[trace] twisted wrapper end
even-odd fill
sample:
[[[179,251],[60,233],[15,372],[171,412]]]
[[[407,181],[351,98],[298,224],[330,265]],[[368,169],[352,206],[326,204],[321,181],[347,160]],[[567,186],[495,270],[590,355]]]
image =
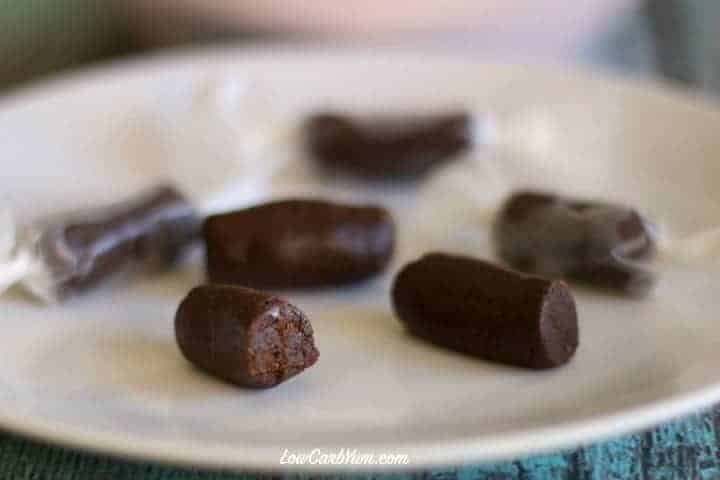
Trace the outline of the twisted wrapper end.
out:
[[[276,114],[272,108],[272,92],[240,71],[230,70],[212,72],[199,78],[192,76],[185,81],[175,82],[169,92],[159,92],[161,104],[157,106],[155,117],[159,124],[163,146],[171,162],[168,175],[193,201],[202,211],[211,213],[215,211],[238,207],[258,201],[265,196],[271,177],[291,156],[288,146],[292,132],[292,124],[285,116]]]
[[[12,214],[8,208],[0,208],[0,296],[12,286],[25,278],[31,267],[32,259],[32,255],[26,250],[19,247],[17,243],[17,229]]]

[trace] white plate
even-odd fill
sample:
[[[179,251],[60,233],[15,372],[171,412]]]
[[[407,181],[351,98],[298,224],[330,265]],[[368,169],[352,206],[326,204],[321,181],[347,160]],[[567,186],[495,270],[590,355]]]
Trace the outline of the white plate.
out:
[[[173,313],[181,297],[202,278],[200,261],[189,262],[180,272],[109,287],[59,307],[43,308],[12,294],[0,301],[3,333],[0,337],[0,425],[66,444],[139,457],[223,467],[262,469],[379,469],[360,465],[280,466],[281,452],[334,451],[344,446],[364,452],[408,454],[412,468],[505,458],[587,442],[648,426],[720,400],[720,347],[718,266],[710,260],[701,265],[660,264],[664,278],[654,299],[630,301],[577,290],[582,337],[579,350],[571,364],[552,372],[528,372],[491,364],[435,348],[406,335],[392,315],[387,293],[393,273],[406,261],[429,249],[448,249],[490,256],[482,221],[503,187],[492,174],[506,175],[515,185],[530,184],[628,202],[643,208],[675,234],[688,233],[720,221],[720,114],[694,100],[644,84],[629,85],[572,72],[480,64],[466,60],[423,56],[211,50],[122,64],[37,87],[3,101],[0,107],[0,192],[27,218],[49,211],[112,200],[164,176],[167,163],[143,117],[166,81],[230,67],[239,69],[273,89],[275,107],[290,114],[329,104],[363,108],[468,105],[497,114],[505,146],[464,160],[413,190],[361,189],[354,185],[322,187],[340,196],[371,197],[392,207],[400,222],[400,249],[389,273],[363,287],[310,294],[287,293],[312,319],[322,357],[315,367],[273,390],[259,392],[236,389],[195,371],[181,358],[173,341]],[[320,182],[300,156],[276,177],[276,190],[313,190]]]

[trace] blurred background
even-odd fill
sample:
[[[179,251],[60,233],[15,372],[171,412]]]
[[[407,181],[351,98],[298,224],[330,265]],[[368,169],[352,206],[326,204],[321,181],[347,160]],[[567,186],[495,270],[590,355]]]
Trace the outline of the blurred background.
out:
[[[278,0],[0,0],[0,91],[49,74],[105,59],[173,46],[224,41],[256,43],[359,45],[376,48],[445,50],[505,61],[578,63],[604,69],[663,76],[685,84],[713,90],[720,89],[720,27],[720,0]]]

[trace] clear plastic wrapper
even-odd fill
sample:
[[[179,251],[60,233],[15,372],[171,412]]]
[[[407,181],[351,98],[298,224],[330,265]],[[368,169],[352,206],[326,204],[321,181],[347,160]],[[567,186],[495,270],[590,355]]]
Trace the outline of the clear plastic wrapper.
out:
[[[4,259],[0,260],[0,290],[17,282],[26,290],[45,302],[56,302],[90,289],[115,273],[134,265],[157,268],[167,268],[173,265],[183,253],[199,236],[200,218],[196,210],[183,196],[170,186],[159,186],[117,204],[50,218],[25,227],[14,234],[15,227],[8,214],[3,221],[4,231],[9,234],[5,240]],[[13,247],[7,249],[8,239],[14,237]]]
[[[720,260],[720,227],[711,227],[711,228],[700,230],[690,234],[682,235],[666,235],[659,244],[659,253],[661,258],[670,262],[679,263],[690,265],[705,264],[711,263],[716,265]]]
[[[266,194],[271,177],[290,159],[296,145],[292,138],[295,133],[293,125],[273,106],[272,93],[267,87],[237,71],[215,71],[201,77],[192,74],[179,81],[175,77],[165,89],[157,94],[158,101],[153,117],[158,126],[159,138],[168,166],[167,176],[183,189],[203,210],[211,212],[245,205],[257,201]]]
[[[287,156],[282,155],[282,147],[291,145],[284,136],[291,135],[289,122],[280,122],[269,107],[268,97],[260,86],[237,72],[212,72],[205,76],[189,75],[185,81],[170,80],[163,90],[155,93],[149,118],[153,123],[166,165],[166,177],[181,189],[187,198],[172,186],[163,185],[111,206],[57,216],[29,225],[14,221],[9,210],[0,210],[0,293],[16,283],[38,298],[48,302],[55,302],[91,288],[113,274],[132,265],[170,267],[186,248],[199,236],[200,212],[210,212],[230,206],[242,206],[257,200],[265,194],[265,184]]]

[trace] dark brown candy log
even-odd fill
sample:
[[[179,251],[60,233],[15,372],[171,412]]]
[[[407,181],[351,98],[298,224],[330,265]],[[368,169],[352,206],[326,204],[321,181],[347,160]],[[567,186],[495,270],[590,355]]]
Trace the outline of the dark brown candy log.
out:
[[[494,239],[499,256],[515,269],[552,278],[567,278],[634,296],[643,296],[651,290],[656,281],[656,275],[642,263],[651,260],[656,251],[654,227],[634,209],[618,205],[564,198],[546,192],[517,192],[509,198],[501,209],[494,226]]]
[[[330,286],[352,283],[365,279],[382,271],[391,259],[394,248],[395,229],[391,216],[385,209],[373,206],[347,206],[316,200],[285,200],[261,205],[244,210],[209,217],[204,224],[208,277],[212,282],[237,284],[254,287],[281,288]]]
[[[362,176],[383,179],[411,179],[423,176],[435,167],[449,161],[473,145],[473,119],[470,114],[460,111],[444,114],[405,116],[381,115],[361,117],[329,112],[312,115],[306,122],[305,131],[308,150],[323,167]]]
[[[438,345],[495,362],[533,369],[553,368],[568,362],[574,354],[578,345],[578,327],[575,303],[567,286],[561,281],[552,281],[507,270],[486,262],[470,258],[433,253],[405,266],[396,278],[392,293],[395,310],[400,320],[412,334]]]
[[[171,186],[159,186],[117,204],[83,212],[50,224],[44,230],[38,241],[38,253],[46,264],[54,280],[57,280],[57,297],[62,298],[94,287],[112,274],[134,264],[151,265],[158,268],[166,268],[172,265],[189,245],[199,238],[201,220],[193,206]]]
[[[320,356],[314,344],[312,327],[305,315],[297,308],[283,299],[243,287],[222,285],[206,285],[194,288],[181,303],[175,318],[175,329],[177,342],[184,357],[202,370],[229,382],[246,387],[259,388],[272,387],[298,374],[315,363]]]

